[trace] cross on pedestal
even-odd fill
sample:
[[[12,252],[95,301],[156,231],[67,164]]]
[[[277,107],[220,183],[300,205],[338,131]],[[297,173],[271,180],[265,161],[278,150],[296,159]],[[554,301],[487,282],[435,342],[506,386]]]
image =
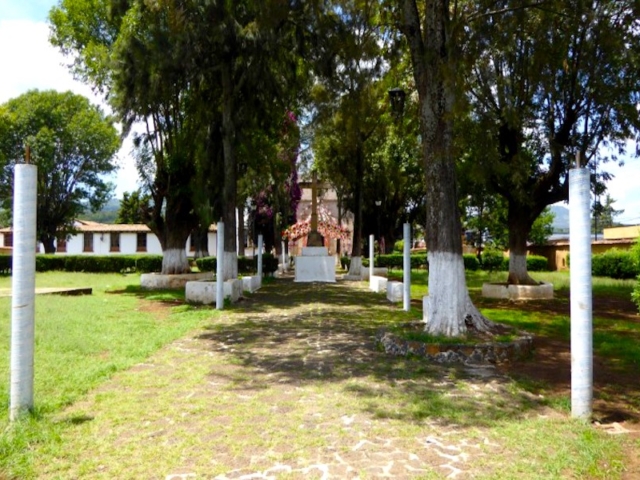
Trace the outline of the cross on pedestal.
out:
[[[317,210],[317,175],[315,170],[312,175],[312,198],[311,205],[312,209],[310,223],[310,230],[307,241],[307,245],[312,247],[317,246],[324,246],[324,240],[321,234],[317,230],[318,225]]]

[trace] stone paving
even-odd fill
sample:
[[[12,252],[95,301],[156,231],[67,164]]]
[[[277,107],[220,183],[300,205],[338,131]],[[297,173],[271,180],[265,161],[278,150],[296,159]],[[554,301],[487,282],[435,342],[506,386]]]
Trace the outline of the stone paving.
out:
[[[366,315],[361,304],[346,297],[334,304],[322,301],[322,291],[302,286],[254,294],[243,306],[225,312],[206,329],[176,341],[144,362],[110,380],[65,414],[71,418],[92,418],[76,428],[87,429],[76,444],[73,435],[63,440],[67,452],[92,452],[102,458],[119,458],[119,465],[58,465],[54,459],[44,465],[42,478],[147,478],[171,480],[230,479],[404,479],[475,478],[493,471],[499,479],[495,455],[503,461],[510,448],[483,426],[484,416],[495,412],[500,417],[541,416],[549,412],[533,407],[523,414],[521,402],[534,405],[538,399],[514,396],[511,382],[490,366],[456,367],[428,366],[421,362],[406,363],[375,348],[375,328],[368,332],[353,328],[348,315]],[[426,402],[440,403],[446,414],[449,405],[455,413],[444,419],[430,410],[420,416]],[[456,424],[455,412],[464,409],[464,425]],[[103,420],[100,411],[118,412],[115,416]],[[121,455],[124,448],[132,448],[131,458]],[[158,459],[143,465],[141,459]]]

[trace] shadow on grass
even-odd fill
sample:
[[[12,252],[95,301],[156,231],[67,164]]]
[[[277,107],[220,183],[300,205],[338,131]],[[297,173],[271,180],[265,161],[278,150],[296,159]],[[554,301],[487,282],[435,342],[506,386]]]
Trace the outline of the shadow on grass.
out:
[[[521,418],[544,406],[545,401],[515,387],[512,381],[489,368],[471,369],[460,366],[428,364],[423,358],[390,357],[376,348],[374,336],[378,328],[399,322],[406,322],[411,315],[388,303],[384,296],[374,294],[357,285],[298,284],[281,280],[262,289],[241,306],[230,309],[235,314],[230,321],[213,324],[198,338],[210,342],[210,349],[225,355],[229,363],[241,367],[230,372],[212,371],[212,376],[225,376],[235,390],[263,390],[279,385],[330,385],[353,397],[357,407],[375,417],[411,422],[431,420],[436,422],[469,426],[486,426],[505,419]]]

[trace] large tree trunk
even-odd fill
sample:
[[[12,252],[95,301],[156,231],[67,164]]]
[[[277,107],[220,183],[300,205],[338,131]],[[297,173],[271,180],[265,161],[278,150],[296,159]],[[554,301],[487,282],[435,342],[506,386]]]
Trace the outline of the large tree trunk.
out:
[[[237,229],[238,235],[237,234],[238,246],[238,256],[245,256],[245,249],[244,251],[245,243],[245,224],[244,217],[245,213],[244,204],[240,204],[237,208],[238,213],[237,217],[238,221]]]
[[[223,140],[224,162],[224,178],[223,201],[224,242],[224,265],[223,280],[233,279],[238,277],[237,266],[236,225],[237,169],[234,147],[235,139],[235,127],[233,119],[233,100],[232,69],[230,60],[222,63],[223,109]]]
[[[208,249],[208,237],[209,225],[201,225],[192,231],[191,236],[191,241],[194,248],[194,259],[203,258],[211,256]]]
[[[453,150],[453,118],[454,88],[446,77],[451,74],[456,61],[450,59],[447,28],[449,23],[449,2],[445,0],[426,0],[425,21],[421,24],[416,0],[403,0],[403,14],[402,31],[406,35],[410,48],[415,80],[419,95],[422,141],[426,183],[427,187],[426,202],[427,208],[426,233],[429,267],[429,297],[427,305],[425,330],[431,333],[452,336],[463,335],[470,327],[479,331],[489,331],[492,324],[480,314],[471,301],[467,290],[462,253],[461,225],[457,202],[457,191]]]
[[[529,276],[527,269],[527,239],[529,235],[533,224],[532,215],[528,208],[516,205],[510,201],[508,213],[509,245],[509,268],[508,283],[516,285],[538,285],[539,283]]]
[[[356,166],[356,178],[359,180],[355,182],[354,190],[355,204],[353,237],[352,244],[352,256],[348,274],[351,276],[360,276],[362,273],[362,236],[363,214],[363,192],[361,180],[364,174],[364,153],[361,146],[357,146],[355,154]]]
[[[39,239],[40,241],[43,245],[44,250],[46,254],[53,254],[56,252],[55,241],[55,237],[51,236],[52,235],[44,234],[46,235],[41,235]]]

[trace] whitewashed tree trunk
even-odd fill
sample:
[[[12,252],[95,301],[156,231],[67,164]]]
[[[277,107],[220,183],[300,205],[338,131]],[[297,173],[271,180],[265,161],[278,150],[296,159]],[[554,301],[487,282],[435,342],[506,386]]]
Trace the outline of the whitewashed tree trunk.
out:
[[[183,248],[170,248],[163,251],[162,272],[164,274],[179,274],[188,273],[188,265],[189,265],[185,249]]]
[[[238,278],[238,270],[237,255],[235,251],[231,252],[226,249],[226,237],[225,239],[224,265],[223,277],[223,281],[234,279]],[[226,224],[225,227],[226,230]]]
[[[355,257],[351,257],[349,270],[348,275],[350,276],[354,276],[361,277],[362,273],[362,257],[358,256],[353,256]]]
[[[528,275],[527,265],[527,257],[525,252],[509,251],[509,270],[508,283],[516,285],[536,285],[540,283],[536,281]]]
[[[464,265],[462,256],[443,252],[429,252],[428,256],[429,264],[429,299],[424,319],[426,323],[425,331],[433,334],[449,336],[460,336],[465,334],[469,328],[485,332],[489,332],[494,324],[482,316],[470,299],[466,285]]]
[[[34,357],[35,311],[35,269],[37,182],[37,166],[28,164],[15,165],[13,220],[13,227],[15,242],[13,253],[12,286],[11,356],[10,361],[11,378],[10,395],[10,420],[16,420],[22,412],[33,409]]]
[[[400,28],[407,39],[410,51],[414,78],[419,97],[423,158],[426,186],[426,241],[429,254],[429,297],[427,305],[425,329],[431,333],[452,336],[464,333],[471,327],[481,331],[489,329],[492,324],[481,316],[470,300],[466,286],[462,253],[461,227],[457,188],[453,134],[454,107],[456,91],[452,82],[458,62],[451,41],[449,0],[426,0],[419,9],[416,0],[402,0],[401,5]]]

